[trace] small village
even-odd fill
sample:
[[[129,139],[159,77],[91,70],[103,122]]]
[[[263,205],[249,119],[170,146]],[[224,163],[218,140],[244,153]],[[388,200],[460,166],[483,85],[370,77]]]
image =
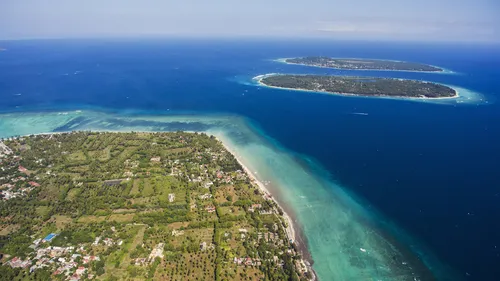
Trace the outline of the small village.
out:
[[[29,268],[30,274],[36,270],[45,268],[53,271],[52,275],[57,276],[64,276],[69,280],[74,281],[82,279],[93,279],[96,275],[87,273],[92,262],[98,262],[102,260],[99,256],[91,255],[89,253],[92,247],[96,247],[101,246],[110,247],[114,245],[121,246],[123,243],[122,239],[116,242],[111,238],[104,238],[98,237],[90,244],[82,244],[74,246],[68,246],[64,247],[56,246],[50,246],[50,242],[59,235],[52,233],[45,237],[36,239],[29,247],[33,250],[24,260],[18,257],[14,257],[6,263],[13,268]]]
[[[0,142],[0,169],[2,172],[0,179],[0,198],[3,200],[8,200],[13,198],[26,196],[29,192],[35,188],[41,186],[35,180],[39,178],[31,180],[30,174],[28,170],[24,167],[20,165],[17,165],[17,173],[5,173],[9,168],[13,168],[18,162],[22,158],[16,155],[12,155],[13,151],[2,142]]]

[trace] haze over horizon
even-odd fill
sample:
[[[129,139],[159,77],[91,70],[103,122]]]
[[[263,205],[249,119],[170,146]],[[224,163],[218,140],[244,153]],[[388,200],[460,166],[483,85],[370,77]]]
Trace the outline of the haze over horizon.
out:
[[[341,1],[313,0],[309,1],[285,0],[274,0],[271,4],[263,0],[256,0],[249,2],[237,2],[229,0],[209,1],[196,0],[178,1],[125,1],[113,0],[105,1],[91,0],[83,2],[56,0],[39,1],[35,0],[2,0],[0,12],[0,39],[59,38],[158,36],[219,37],[308,37],[334,39],[362,39],[375,40],[500,42],[500,20],[497,16],[500,11],[500,4],[493,0],[467,1],[463,0],[419,1],[395,0],[373,1],[367,0]]]

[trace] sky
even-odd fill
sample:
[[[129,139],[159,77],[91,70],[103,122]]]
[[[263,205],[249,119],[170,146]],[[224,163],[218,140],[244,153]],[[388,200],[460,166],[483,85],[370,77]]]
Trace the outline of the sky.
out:
[[[249,1],[235,0],[0,0],[0,39],[115,37],[154,36],[219,37],[313,37],[337,39],[398,40],[436,41],[487,41],[500,42],[500,0],[494,0],[331,0],[253,0]]]

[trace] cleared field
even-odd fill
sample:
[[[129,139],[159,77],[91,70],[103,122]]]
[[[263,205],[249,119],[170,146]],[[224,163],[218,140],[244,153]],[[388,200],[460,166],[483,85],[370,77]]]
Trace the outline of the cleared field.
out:
[[[153,186],[151,183],[152,182],[148,179],[144,179],[144,186],[142,192],[142,197],[149,197],[155,194]]]
[[[72,201],[73,200],[77,197],[80,192],[80,188],[71,188],[73,189],[69,190],[66,196],[66,200]]]
[[[108,161],[110,158],[110,147],[106,147],[104,150],[100,150],[90,151],[88,153],[89,158],[92,159],[96,159],[102,162]]]
[[[46,185],[42,186],[39,194],[39,198],[42,200],[47,200],[49,201],[59,199],[60,195],[61,195],[60,190],[60,189],[57,185],[53,184],[55,185],[49,184],[51,185]]]
[[[65,227],[67,225],[73,221],[73,219],[67,216],[59,215],[55,215],[51,217],[55,220],[55,223],[58,230],[63,230]]]
[[[135,215],[134,213],[130,213],[128,214],[113,214],[108,217],[107,220],[117,222],[131,222],[133,219]]]
[[[50,212],[51,208],[48,206],[40,206],[36,208],[36,212],[39,216],[43,217],[47,216]]]
[[[20,227],[20,225],[18,224],[11,224],[5,225],[1,224],[0,227],[0,235],[3,236],[8,235],[9,233],[17,231]]]
[[[96,216],[90,215],[88,216],[82,216],[79,218],[77,220],[78,223],[89,223],[102,222],[106,220],[106,217],[104,216]]]
[[[67,155],[69,161],[84,161],[88,159],[82,151],[77,151],[79,152],[70,153],[72,154]]]
[[[216,194],[215,198],[218,203],[233,202],[238,201],[239,197],[235,191],[235,187],[232,185],[227,185],[220,188],[218,188]]]
[[[138,211],[135,209],[115,209],[111,211],[114,212],[112,213],[119,214],[130,213],[134,213]]]
[[[136,196],[140,194],[141,193],[139,189],[140,185],[143,183],[143,179],[135,179],[133,183],[133,186],[131,190],[130,191],[129,195],[132,196]]]
[[[222,215],[230,215],[234,216],[245,215],[246,213],[243,208],[236,206],[228,206],[226,207],[219,207],[221,216]]]
[[[214,233],[212,228],[201,228],[199,229],[188,229],[184,230],[184,233],[185,234],[173,237],[170,242],[174,247],[179,248],[183,246],[187,246],[193,243],[199,245],[200,243],[205,242],[208,244],[212,243],[213,239],[213,235]]]

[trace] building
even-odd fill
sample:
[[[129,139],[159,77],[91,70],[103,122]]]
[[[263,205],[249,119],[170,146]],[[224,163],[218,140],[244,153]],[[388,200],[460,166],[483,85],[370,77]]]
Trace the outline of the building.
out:
[[[29,181],[31,182],[27,182],[33,187],[38,187],[41,185],[33,181]]]
[[[260,260],[257,259],[253,259],[249,257],[244,258],[240,258],[234,257],[233,262],[238,265],[252,266],[257,265],[257,266],[262,264],[261,263]]]
[[[175,229],[171,231],[173,237],[174,236],[179,236],[184,234],[184,231],[182,230],[175,230]]]
[[[29,171],[27,169],[20,165],[18,167],[18,171],[23,173],[27,173]]]
[[[101,237],[99,236],[97,237],[96,237],[94,242],[92,244],[93,246],[97,246],[99,243],[101,239]]]
[[[76,273],[74,274],[67,280],[72,281],[76,281],[80,280],[81,276],[78,274]]]
[[[134,262],[135,265],[144,265],[146,262],[146,258],[136,258]]]
[[[25,268],[31,265],[31,261],[28,259],[24,261],[17,257],[15,257],[9,261],[8,264],[13,268]]]
[[[258,209],[262,208],[261,204],[252,204],[251,207],[248,208],[249,213],[250,212],[254,212],[257,208]]]
[[[109,238],[105,238],[103,241],[106,246],[112,246],[114,243],[113,239]]]
[[[174,202],[175,198],[175,194],[171,193],[169,195],[168,193],[168,198],[169,202]]]
[[[200,194],[199,199],[204,200],[212,198],[212,195],[208,193],[202,195],[201,196]]]
[[[82,275],[85,273],[87,269],[84,267],[80,266],[76,271],[75,274]]]
[[[149,262],[153,262],[157,257],[162,258],[163,258],[163,253],[164,243],[159,243],[159,244],[155,246],[155,247],[150,254],[148,258],[148,260]]]
[[[97,256],[84,256],[82,260],[83,260],[83,264],[86,264],[92,261],[98,261],[101,259]]]

